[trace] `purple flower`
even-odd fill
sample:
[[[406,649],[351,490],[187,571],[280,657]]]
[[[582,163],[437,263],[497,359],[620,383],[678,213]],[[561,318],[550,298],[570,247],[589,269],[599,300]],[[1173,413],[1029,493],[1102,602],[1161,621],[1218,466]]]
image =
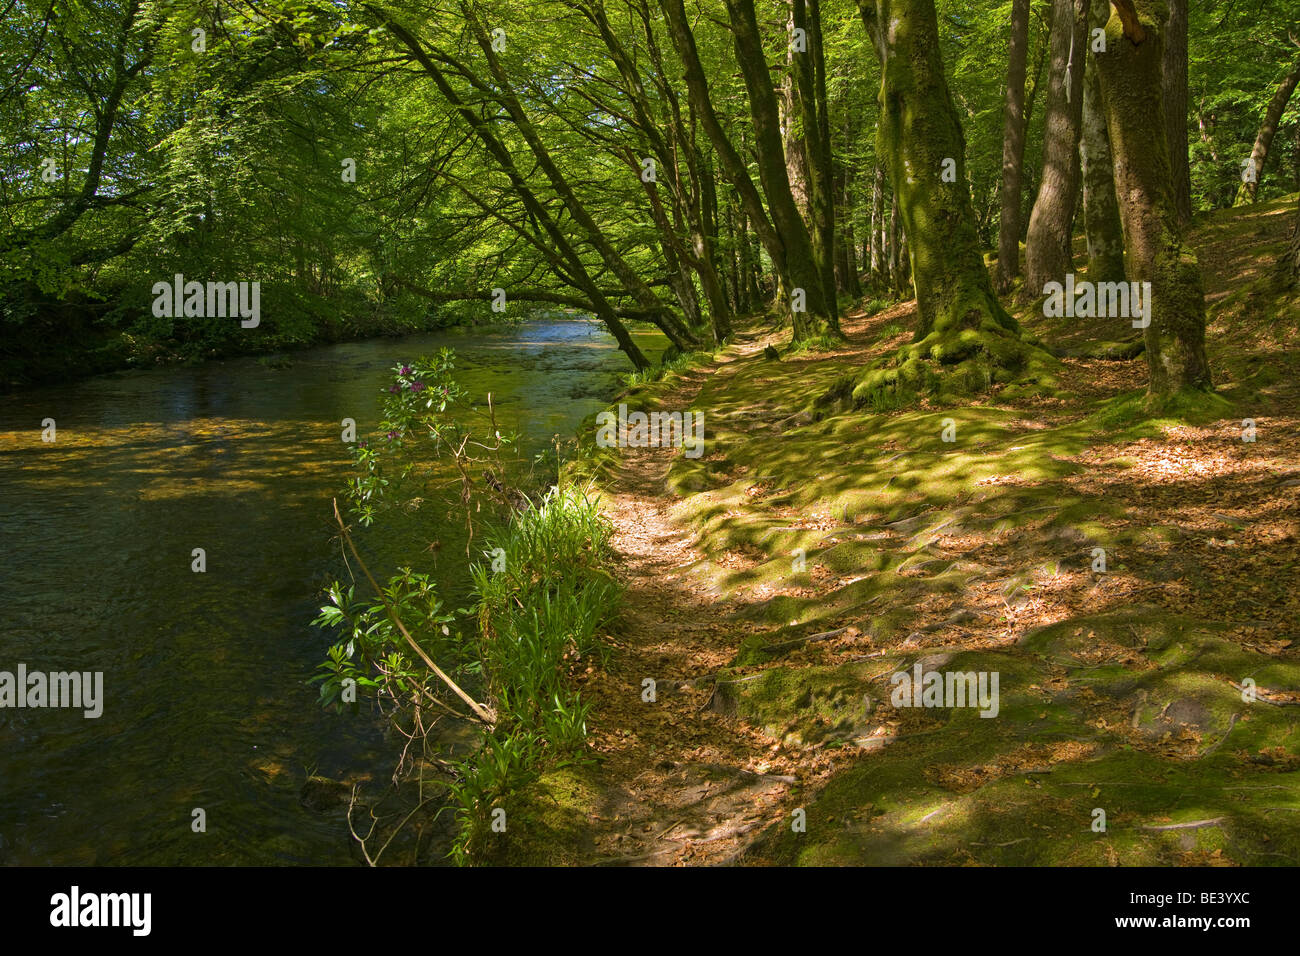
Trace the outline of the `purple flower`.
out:
[[[359,442],[357,447],[363,449],[368,448],[368,442],[364,441]]]
[[[400,392],[400,387],[395,384],[389,388],[390,393],[396,393]]]
[[[401,366],[400,374],[404,376],[408,376],[412,373],[412,368],[408,365]]]
[[[422,390],[426,387],[424,382],[415,381],[411,383],[410,388],[413,392],[418,392]]]
[[[395,440],[400,437],[400,433],[396,431],[391,431],[387,433],[387,437],[389,441]]]

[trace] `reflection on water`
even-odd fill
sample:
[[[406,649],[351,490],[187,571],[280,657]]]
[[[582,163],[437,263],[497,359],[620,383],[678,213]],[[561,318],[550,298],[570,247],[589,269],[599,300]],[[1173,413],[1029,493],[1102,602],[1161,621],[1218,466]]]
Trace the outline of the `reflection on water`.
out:
[[[341,345],[293,354],[289,368],[273,369],[249,358],[187,368],[133,373],[0,398],[0,670],[104,671],[105,710],[99,719],[85,720],[79,710],[0,709],[0,864],[177,864],[345,863],[353,860],[340,815],[316,815],[298,804],[306,774],[383,779],[394,751],[373,717],[323,714],[305,680],[322,656],[327,639],[310,625],[324,581],[345,574],[332,533],[330,498],[344,486],[350,460],[339,436],[343,417],[356,419],[359,436],[377,425],[379,389],[393,363],[449,345],[457,351],[457,379],[476,401],[491,393],[503,429],[521,432],[525,453],[535,454],[610,399],[627,364],[606,334],[585,321],[565,320],[498,334],[449,332]],[[463,580],[465,555],[424,549],[441,536],[448,516],[432,508],[403,523],[401,533],[365,532],[360,539],[380,572],[403,562],[453,583]],[[56,419],[57,442],[41,442],[41,421]],[[191,811],[206,810],[207,833],[191,832]],[[194,548],[206,550],[207,573],[190,571]],[[650,355],[662,339],[640,336]]]

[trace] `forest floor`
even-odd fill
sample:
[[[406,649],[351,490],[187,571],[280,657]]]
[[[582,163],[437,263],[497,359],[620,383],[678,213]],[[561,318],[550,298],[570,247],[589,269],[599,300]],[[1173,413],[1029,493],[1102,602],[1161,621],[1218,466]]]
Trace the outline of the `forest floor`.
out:
[[[973,403],[878,414],[862,409],[815,420],[806,409],[841,375],[906,343],[914,303],[846,317],[844,349],[764,359],[781,333],[750,329],[711,362],[621,396],[629,408],[703,411],[707,452],[692,460],[676,449],[625,449],[596,468],[629,592],[605,661],[579,676],[596,763],[549,773],[541,782],[529,857],[542,862],[629,864],[1300,864],[1300,348],[1300,304],[1257,293],[1257,280],[1283,248],[1295,202],[1285,200],[1199,220],[1192,235],[1205,273],[1211,358],[1220,398],[1180,420],[1150,420],[1143,411],[1146,362],[1065,359],[1052,397],[1002,401],[996,392]],[[894,707],[892,675],[933,671],[997,675],[997,710],[967,706]],[[1028,331],[1054,346],[1132,337],[1127,325],[1020,316]]]

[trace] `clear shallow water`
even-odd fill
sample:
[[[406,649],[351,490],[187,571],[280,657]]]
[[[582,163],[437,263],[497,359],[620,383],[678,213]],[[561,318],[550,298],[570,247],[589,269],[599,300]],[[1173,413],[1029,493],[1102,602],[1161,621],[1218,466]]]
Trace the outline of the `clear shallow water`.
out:
[[[334,537],[330,499],[341,492],[350,468],[339,422],[355,418],[359,437],[377,425],[380,391],[393,364],[449,345],[457,351],[457,381],[479,402],[491,391],[503,431],[517,430],[530,457],[608,402],[628,364],[609,336],[587,321],[565,319],[498,334],[449,332],[345,344],[290,354],[288,368],[272,369],[249,357],[195,367],[131,373],[0,397],[0,670],[104,671],[103,716],[85,720],[80,710],[0,708],[0,864],[328,864],[352,862],[348,835],[337,814],[318,815],[299,805],[299,792],[307,774],[384,779],[396,752],[374,717],[324,714],[305,680],[323,656],[328,639],[311,625],[324,583],[345,573]],[[405,563],[452,582],[464,580],[464,551],[425,549],[449,530],[443,509],[427,508],[388,534],[378,525],[358,540],[377,576]],[[41,442],[43,418],[56,419],[57,442]],[[193,548],[206,549],[207,572],[191,572]],[[191,810],[207,813],[207,833],[191,832]],[[649,355],[664,346],[658,335],[637,336]]]

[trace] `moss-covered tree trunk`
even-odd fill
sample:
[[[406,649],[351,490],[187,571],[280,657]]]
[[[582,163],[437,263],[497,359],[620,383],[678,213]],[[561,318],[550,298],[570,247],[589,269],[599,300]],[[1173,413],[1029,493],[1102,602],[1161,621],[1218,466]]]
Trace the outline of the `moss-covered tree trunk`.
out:
[[[872,285],[883,285],[882,277],[887,265],[885,254],[884,199],[884,182],[885,174],[883,165],[878,162],[874,165],[873,175],[870,250],[869,261]]]
[[[854,392],[858,401],[880,401],[873,395],[884,389],[899,391],[966,392],[986,390],[994,381],[1008,382],[1025,372],[1041,353],[1021,341],[1017,324],[999,303],[984,265],[965,170],[963,133],[943,70],[934,0],[860,0],[859,8],[882,65],[878,151],[887,164],[907,239],[920,320],[912,343],[890,367],[869,372]]]
[[[1087,64],[1083,100],[1082,133],[1080,147],[1080,161],[1088,258],[1088,280],[1092,282],[1121,282],[1125,280],[1124,241],[1114,184],[1113,163],[1095,55],[1090,53]],[[1088,28],[1103,27],[1109,18],[1109,5],[1103,0],[1094,0]]]
[[[1169,14],[1167,19],[1163,63],[1163,77],[1166,112],[1166,134],[1168,142],[1175,205],[1182,223],[1190,223],[1192,216],[1190,170],[1188,147],[1188,39],[1189,26],[1188,0],[1168,0]],[[1093,0],[1094,6],[1108,10],[1108,4]]]
[[[1053,15],[1050,41],[1051,61],[1045,120],[1042,175],[1037,196],[1030,216],[1025,245],[1025,290],[1032,297],[1039,295],[1048,281],[1060,282],[1074,269],[1071,248],[1072,225],[1078,197],[1079,177],[1078,149],[1081,132],[1085,62],[1088,46],[1088,0],[1053,0]]]
[[[798,102],[798,86],[795,74],[799,67],[795,50],[795,43],[787,43],[786,54],[785,75],[779,100],[783,141],[785,146],[787,173],[793,197],[810,228],[812,224],[812,215],[809,187],[807,148]],[[789,10],[787,28],[791,35],[798,25],[795,20],[794,0],[786,0]]]
[[[1254,202],[1271,146],[1282,116],[1291,97],[1300,81],[1300,58],[1291,67],[1271,99],[1260,127],[1246,168],[1250,175],[1244,176],[1235,201],[1238,206]]]
[[[1162,84],[1162,33],[1165,23],[1163,0],[1137,0],[1132,4],[1122,4],[1106,25],[1106,51],[1096,55],[1108,122],[1116,189],[1125,236],[1129,281],[1151,283],[1151,301],[1145,304],[1145,346],[1150,371],[1149,392],[1154,398],[1171,395],[1184,389],[1211,389],[1212,383],[1205,347],[1205,304],[1199,264],[1194,251],[1185,244],[1173,196],[1166,136]]]
[[[1009,44],[1006,99],[1004,110],[1002,174],[1000,188],[1000,213],[997,278],[999,291],[1009,292],[1013,282],[1020,273],[1019,254],[1022,180],[1026,125],[1025,108],[1025,94],[1029,25],[1030,0],[1013,0]]]

